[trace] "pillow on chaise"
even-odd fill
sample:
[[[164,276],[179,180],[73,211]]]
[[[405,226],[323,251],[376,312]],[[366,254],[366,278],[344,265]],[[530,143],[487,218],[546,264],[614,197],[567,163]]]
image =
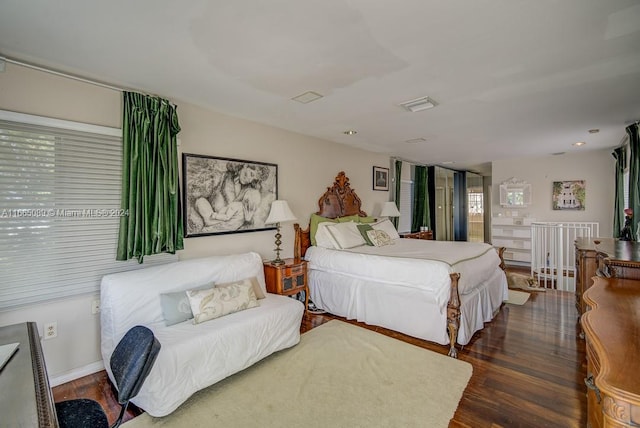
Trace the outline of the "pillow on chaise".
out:
[[[237,312],[259,306],[253,287],[250,283],[245,282],[240,284],[232,284],[222,287],[215,287],[205,290],[188,290],[187,294],[192,311],[194,315],[194,324],[197,324]]]
[[[186,290],[179,291],[160,294],[161,307],[166,326],[169,326],[186,321],[193,318],[193,315],[186,292]],[[194,290],[210,289],[214,286],[213,282],[194,288]]]

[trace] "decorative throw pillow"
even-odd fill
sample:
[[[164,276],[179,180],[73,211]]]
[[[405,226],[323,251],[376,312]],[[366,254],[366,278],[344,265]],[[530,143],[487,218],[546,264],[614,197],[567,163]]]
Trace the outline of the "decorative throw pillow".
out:
[[[386,219],[383,220],[376,223],[372,224],[373,229],[386,231],[385,232],[390,236],[391,239],[399,239],[399,235],[395,227],[391,222],[390,220]]]
[[[310,237],[311,245],[317,245],[316,238],[316,234],[319,224],[323,222],[337,223],[337,220],[324,217],[320,216],[316,214],[311,214],[310,221]]]
[[[160,294],[161,303],[161,307],[166,326],[170,326],[193,318],[193,315],[186,292],[186,290]],[[208,289],[213,287],[214,283],[212,282],[193,289],[197,290]]]
[[[249,282],[242,284],[233,284],[222,287],[216,287],[205,290],[188,290],[187,294],[192,311],[194,315],[194,324],[197,324],[243,310],[259,306],[252,286]]]
[[[372,229],[373,230],[368,231],[367,234],[370,240],[374,246],[379,247],[394,244],[393,240],[391,238],[385,231]]]
[[[374,245],[371,241],[367,233],[369,231],[374,230],[370,224],[358,224],[357,227],[361,235],[365,241],[367,245],[372,246]]]
[[[235,285],[248,284],[252,286],[254,293],[257,299],[264,299],[265,296],[258,280],[256,276],[253,277],[227,283],[216,284],[215,287],[219,288],[222,287],[226,287]]]

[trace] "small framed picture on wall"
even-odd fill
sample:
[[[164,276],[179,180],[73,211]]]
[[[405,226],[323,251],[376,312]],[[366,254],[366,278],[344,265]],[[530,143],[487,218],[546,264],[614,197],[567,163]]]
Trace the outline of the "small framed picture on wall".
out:
[[[386,168],[377,166],[373,166],[373,190],[384,191],[389,191],[389,168]]]

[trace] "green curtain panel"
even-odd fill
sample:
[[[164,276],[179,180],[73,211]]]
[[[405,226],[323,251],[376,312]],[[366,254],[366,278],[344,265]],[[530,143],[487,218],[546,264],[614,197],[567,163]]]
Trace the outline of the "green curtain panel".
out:
[[[625,209],[624,192],[624,171],[626,164],[626,147],[619,147],[613,151],[612,155],[616,160],[615,191],[613,223],[613,236],[618,237],[623,226],[624,218],[623,210]]]
[[[394,164],[395,166],[395,191],[394,195],[395,203],[399,211],[400,209],[401,179],[402,163],[404,163],[400,160],[396,160]],[[399,217],[393,217],[391,220],[397,230],[399,223]]]
[[[632,231],[631,229],[632,235],[635,239],[637,230],[638,220],[640,217],[640,143],[640,138],[638,132],[638,123],[627,126],[626,130],[629,136],[630,157],[629,168],[629,208],[633,209]]]
[[[177,135],[180,130],[176,109],[169,101],[156,97],[130,92],[124,92],[123,133],[123,162],[121,206],[129,215],[121,218],[118,239],[117,260],[128,260],[136,257],[141,264],[144,256],[166,252],[173,253],[184,248],[182,209],[180,202],[177,144]]]
[[[414,184],[413,213],[411,227],[412,232],[420,231],[420,227],[430,225],[429,195],[428,188],[428,182],[427,167],[423,166],[414,166]]]

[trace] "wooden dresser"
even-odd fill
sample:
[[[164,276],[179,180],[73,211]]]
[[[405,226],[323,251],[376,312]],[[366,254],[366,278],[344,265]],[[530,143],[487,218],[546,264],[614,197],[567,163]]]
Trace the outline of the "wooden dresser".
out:
[[[24,323],[0,327],[0,344],[5,344],[17,342],[21,345],[0,373],[0,427],[47,427],[54,428],[58,426],[53,397],[49,382],[37,327],[34,322]]]
[[[597,250],[593,238],[579,238],[575,240],[575,266],[576,270],[575,283],[575,292],[576,306],[579,316],[586,311],[586,305],[582,298],[583,293],[594,283],[592,278],[596,275],[597,267]],[[601,238],[594,238],[597,240]]]
[[[403,233],[399,235],[403,238],[429,240],[433,240],[433,231],[429,230],[430,231],[421,231],[409,233]]]
[[[587,406],[588,414],[587,427],[640,427],[640,280],[636,279],[611,278],[597,277],[592,287],[585,291],[583,297],[588,309],[580,318],[586,341],[587,365],[587,376],[584,381],[587,386]]]
[[[582,298],[583,293],[593,284],[593,277],[597,275],[621,278],[640,279],[640,243],[633,241],[622,241],[612,238],[579,238],[575,240],[576,274],[575,282],[576,306],[579,314],[585,313],[586,305]]]

